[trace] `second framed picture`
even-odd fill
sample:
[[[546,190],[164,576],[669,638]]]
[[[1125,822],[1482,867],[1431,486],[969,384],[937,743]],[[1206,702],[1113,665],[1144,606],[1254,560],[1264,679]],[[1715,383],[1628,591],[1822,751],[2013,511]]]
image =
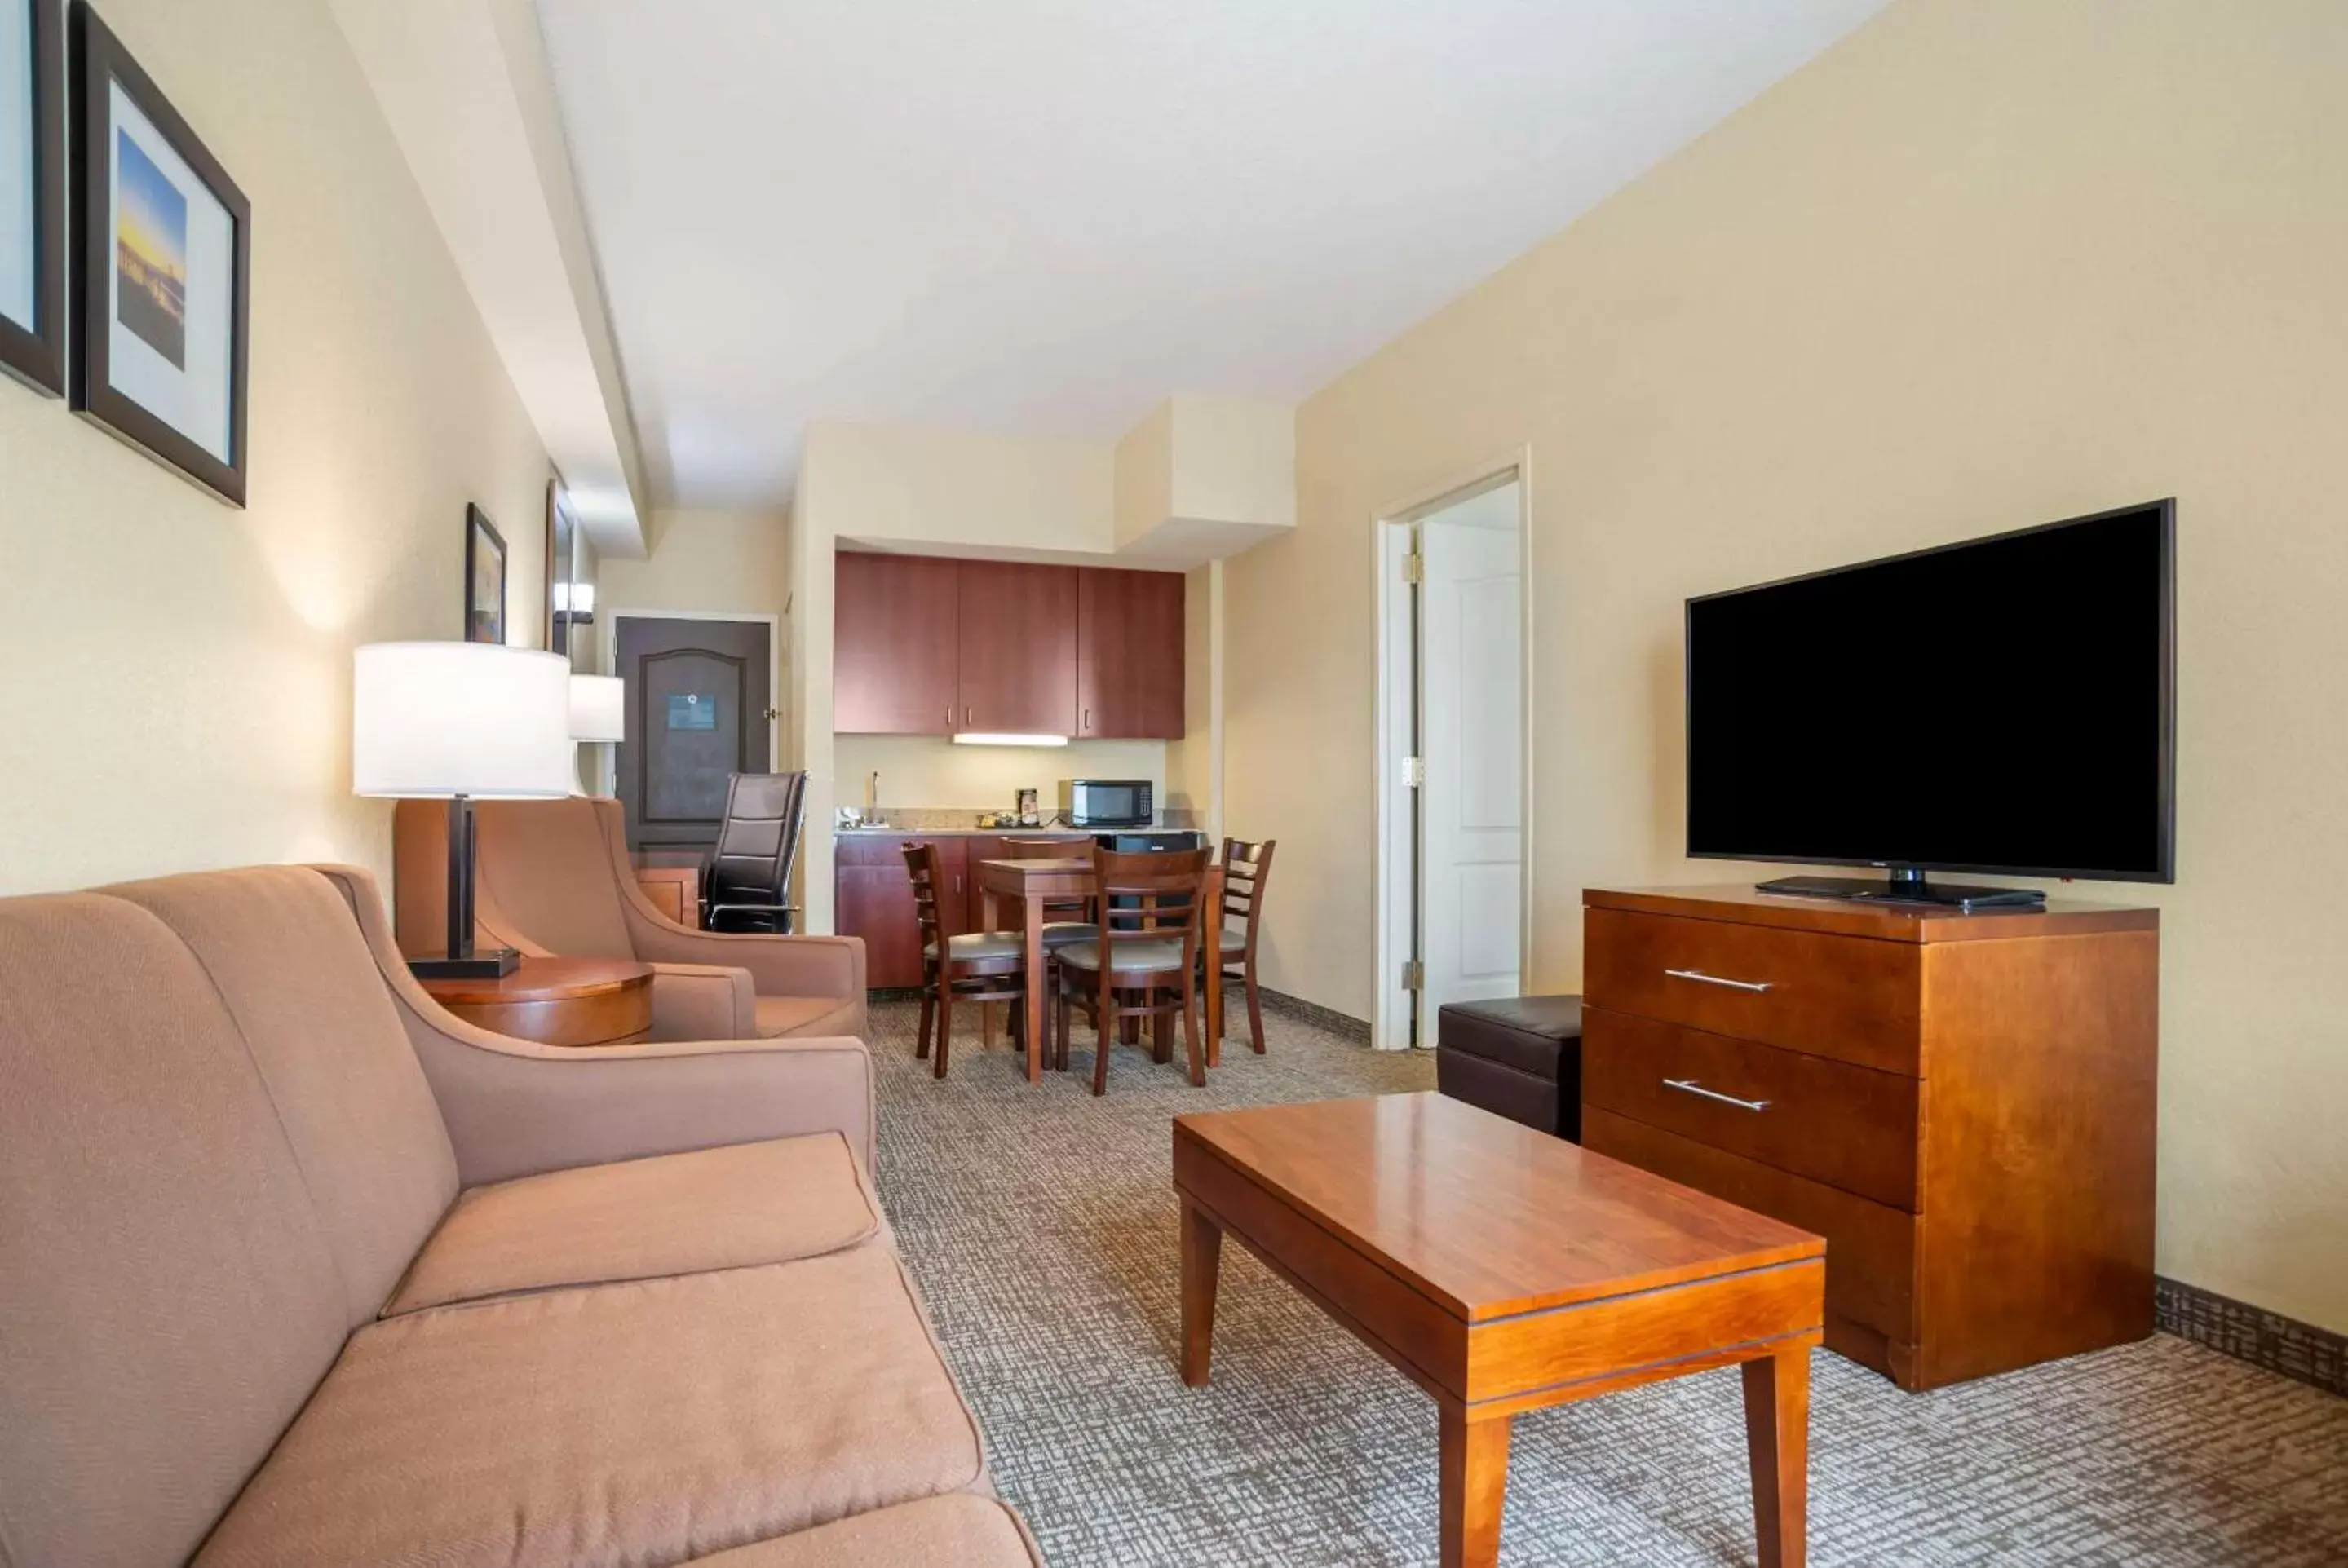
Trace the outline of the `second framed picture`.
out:
[[[507,550],[502,537],[478,506],[469,504],[467,510],[465,555],[465,641],[499,643],[506,642]]]
[[[0,369],[48,394],[65,391],[65,144],[63,0],[0,0]]]
[[[242,192],[86,1],[77,0],[72,15],[77,82],[72,163],[78,220],[72,407],[234,506],[245,501],[251,209]]]

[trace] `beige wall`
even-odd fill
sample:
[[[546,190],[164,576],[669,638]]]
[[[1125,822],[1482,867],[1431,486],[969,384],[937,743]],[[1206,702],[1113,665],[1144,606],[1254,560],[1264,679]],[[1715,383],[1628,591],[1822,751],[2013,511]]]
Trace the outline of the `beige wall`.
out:
[[[0,380],[0,893],[229,864],[325,857],[388,867],[388,805],[348,794],[350,649],[363,641],[460,636],[464,507],[480,503],[509,543],[511,640],[535,643],[541,629],[544,453],[366,84],[326,7],[298,0],[108,0],[104,17],[242,188],[253,205],[250,508],[225,507],[48,400]]]
[[[2174,888],[2081,887],[2091,897],[2157,902],[2165,912],[2159,1264],[2162,1272],[2337,1329],[2348,1329],[2348,1020],[2333,984],[2348,938],[2337,891],[2348,877],[2348,526],[2341,494],[2348,379],[2348,8],[2331,0],[1905,0],[1688,149],[1314,396],[1300,413],[1300,531],[1229,563],[1228,807],[1233,823],[1282,841],[1267,939],[1271,984],[1364,1018],[1372,1010],[1372,519],[1382,508],[1524,445],[1531,454],[1537,866],[1533,985],[1576,989],[1582,886],[1741,877],[1746,869],[1683,859],[1679,627],[1684,596],[2171,494],[2180,504],[2179,876]]]

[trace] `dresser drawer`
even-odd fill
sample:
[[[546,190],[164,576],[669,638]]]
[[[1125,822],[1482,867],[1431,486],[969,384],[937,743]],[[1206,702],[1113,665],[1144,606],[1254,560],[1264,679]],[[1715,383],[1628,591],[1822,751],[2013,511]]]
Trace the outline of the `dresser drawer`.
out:
[[[1916,1209],[1919,1079],[1643,1018],[1585,1006],[1582,1048],[1582,1093],[1585,1105],[1595,1105],[1723,1150],[1910,1212]]]
[[[1585,992],[1587,1004],[1906,1074],[1919,1073],[1921,948],[1916,944],[1759,926],[1590,907],[1585,912]]]
[[[1881,1336],[1890,1348],[1883,1371],[1910,1360],[1918,1337],[1913,1307],[1915,1259],[1920,1220],[1914,1215],[1595,1107],[1584,1109],[1584,1147],[1824,1236],[1828,1242],[1826,1294],[1831,1344],[1834,1317],[1851,1320]],[[1866,1359],[1862,1346],[1847,1351]]]

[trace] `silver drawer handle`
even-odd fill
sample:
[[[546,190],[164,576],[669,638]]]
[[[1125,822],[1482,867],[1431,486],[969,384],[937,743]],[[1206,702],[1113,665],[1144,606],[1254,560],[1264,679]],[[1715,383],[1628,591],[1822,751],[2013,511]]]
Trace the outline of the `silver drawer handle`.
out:
[[[1663,1080],[1666,1087],[1756,1112],[1766,1110],[1771,1102],[1766,1101],[1748,1101],[1705,1088],[1693,1081]]]
[[[1756,993],[1764,993],[1773,989],[1773,982],[1746,981],[1711,975],[1699,970],[1669,968],[1663,972],[1669,977],[1728,988]]]

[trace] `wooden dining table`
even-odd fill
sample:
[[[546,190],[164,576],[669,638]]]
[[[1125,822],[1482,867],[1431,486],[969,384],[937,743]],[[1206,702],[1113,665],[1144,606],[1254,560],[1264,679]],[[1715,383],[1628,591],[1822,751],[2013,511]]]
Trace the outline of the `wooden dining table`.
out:
[[[1022,900],[1025,983],[1024,999],[1026,1076],[1031,1082],[1041,1081],[1046,1012],[1043,934],[1045,902],[1082,899],[1093,896],[1097,887],[1095,866],[1089,859],[991,859],[979,862],[975,873],[982,897],[982,930],[1000,930],[999,913],[1003,899]],[[1211,958],[1205,967],[1204,1026],[1207,1031],[1206,1053],[1210,1064],[1220,1056],[1214,1050],[1221,1019],[1221,978]],[[1213,917],[1213,927],[1200,932],[1201,944],[1220,934],[1222,868],[1210,866],[1201,883],[1200,907]]]

